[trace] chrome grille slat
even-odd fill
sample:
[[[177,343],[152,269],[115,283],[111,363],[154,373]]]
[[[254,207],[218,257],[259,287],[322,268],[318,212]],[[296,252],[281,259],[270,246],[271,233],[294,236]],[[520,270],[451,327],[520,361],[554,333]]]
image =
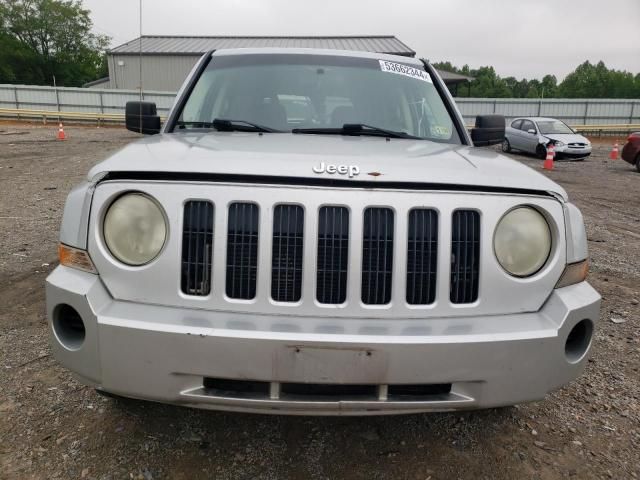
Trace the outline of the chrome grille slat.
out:
[[[474,210],[456,210],[452,217],[452,249],[450,291],[450,299],[453,304],[474,303],[478,297],[479,255],[480,243],[480,217],[478,212]]]
[[[256,294],[257,273],[259,207],[252,203],[244,203],[236,202],[229,205],[228,222],[226,277],[226,294],[229,298],[250,300],[254,298]]]
[[[211,279],[214,209],[213,203],[207,201],[189,201],[185,203],[183,214],[182,249],[181,268],[181,291],[187,295],[206,296],[211,292]]]
[[[273,225],[271,280],[271,295],[273,300],[284,302],[297,302],[301,299],[304,228],[304,211],[302,207],[297,205],[279,205],[274,208]]]
[[[343,304],[346,300],[348,263],[349,227],[349,212],[345,207],[320,207],[318,222],[318,242],[316,272],[316,298],[318,302],[325,304]]]
[[[426,305],[435,302],[438,246],[438,221],[437,212],[432,209],[412,209],[409,213],[408,224],[407,261],[407,279],[406,300],[409,305]]]
[[[373,305],[380,305],[389,304],[391,297],[391,289],[393,262],[394,214],[392,210],[388,208],[370,207],[364,210],[362,260],[362,290],[361,299],[364,304]]]

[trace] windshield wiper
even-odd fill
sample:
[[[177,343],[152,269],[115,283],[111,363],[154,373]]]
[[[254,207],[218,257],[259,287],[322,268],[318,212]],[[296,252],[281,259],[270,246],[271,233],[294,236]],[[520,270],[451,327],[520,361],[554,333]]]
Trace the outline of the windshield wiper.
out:
[[[222,131],[229,132],[233,131],[250,132],[275,133],[280,133],[280,130],[275,129],[243,120],[236,120],[217,118],[211,122],[195,121],[177,121],[177,125],[180,127],[190,126],[196,128],[210,129],[212,128],[218,131]]]
[[[248,121],[217,118],[212,121],[213,128],[219,131],[235,131],[254,132],[277,133],[282,131],[275,129],[254,123]]]
[[[297,134],[324,134],[360,136],[364,135],[369,136],[382,136],[392,138],[415,139],[423,139],[420,137],[411,135],[404,132],[394,131],[364,124],[345,124],[340,128],[297,128],[292,130],[292,133]]]

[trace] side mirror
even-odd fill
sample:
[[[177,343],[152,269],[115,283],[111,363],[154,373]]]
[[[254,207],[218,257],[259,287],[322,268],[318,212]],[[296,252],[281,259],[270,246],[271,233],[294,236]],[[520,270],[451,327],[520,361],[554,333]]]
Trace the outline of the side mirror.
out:
[[[537,133],[536,130],[532,129],[530,129],[526,132],[532,135],[535,135]]]
[[[475,127],[471,131],[471,137],[475,146],[485,146],[502,143],[505,137],[505,117],[502,115],[480,115],[476,117]]]
[[[125,118],[126,128],[131,131],[147,135],[151,135],[160,133],[161,127],[161,123],[160,118],[157,114],[156,104],[151,102],[130,101],[126,103],[125,112]]]

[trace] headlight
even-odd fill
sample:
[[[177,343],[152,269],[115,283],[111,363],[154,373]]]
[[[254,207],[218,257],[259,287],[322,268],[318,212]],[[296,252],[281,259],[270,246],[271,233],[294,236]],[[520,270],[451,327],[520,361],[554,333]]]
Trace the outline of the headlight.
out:
[[[167,228],[165,218],[158,204],[146,195],[138,193],[130,193],[122,196],[112,203],[107,212],[104,221],[103,232],[106,245],[113,256],[120,261],[128,265],[139,266],[150,262],[160,253],[166,240]]]
[[[557,147],[561,147],[565,146],[565,143],[561,141],[556,140],[555,142],[554,140],[554,145]]]
[[[549,225],[541,213],[531,207],[517,207],[506,214],[497,225],[494,236],[494,249],[498,262],[511,275],[521,277],[527,277],[536,273],[544,266],[551,252],[552,239]]]

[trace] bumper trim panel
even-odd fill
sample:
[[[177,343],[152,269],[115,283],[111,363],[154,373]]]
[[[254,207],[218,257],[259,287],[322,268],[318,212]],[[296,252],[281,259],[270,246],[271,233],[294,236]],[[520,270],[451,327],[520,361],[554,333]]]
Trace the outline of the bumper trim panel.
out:
[[[47,311],[50,323],[57,305],[68,304],[78,311],[86,326],[86,338],[79,350],[68,350],[51,334],[52,351],[56,359],[85,382],[102,391],[121,396],[173,404],[221,410],[283,414],[344,415],[369,415],[496,407],[537,400],[575,379],[586,366],[589,350],[574,364],[566,357],[565,346],[573,327],[585,319],[597,326],[601,296],[586,282],[553,290],[540,311],[505,315],[411,319],[311,318],[280,318],[275,316],[182,309],[113,300],[98,276],[60,266],[47,278]],[[353,398],[348,395],[293,395],[301,392],[282,387],[289,384],[370,385],[369,398]],[[204,378],[263,382],[258,396],[205,388]],[[410,387],[394,391],[394,386],[437,385],[451,385],[450,391],[420,391],[412,397]],[[340,330],[327,328],[339,324]]]
[[[196,405],[200,408],[210,406],[222,410],[237,410],[263,413],[305,415],[332,415],[357,414],[364,415],[408,413],[423,411],[442,411],[472,408],[475,402],[473,398],[457,393],[434,395],[430,400],[383,400],[375,398],[367,399],[353,399],[329,400],[325,397],[299,399],[282,397],[276,400],[267,398],[257,398],[249,396],[225,396],[214,393],[210,390],[203,387],[199,387],[180,392],[180,403]]]

